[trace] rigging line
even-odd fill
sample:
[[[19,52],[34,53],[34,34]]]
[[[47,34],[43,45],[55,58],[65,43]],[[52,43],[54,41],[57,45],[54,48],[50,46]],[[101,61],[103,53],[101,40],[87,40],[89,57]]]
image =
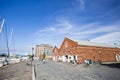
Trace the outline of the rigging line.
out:
[[[10,40],[12,41],[14,53],[16,54],[16,52],[14,40],[14,34],[13,36],[14,29],[12,27],[11,34]]]
[[[13,28],[12,28],[9,41],[9,48],[11,46],[12,42],[11,43],[13,34]]]
[[[0,29],[0,33],[1,33],[4,25],[5,19],[3,19]]]
[[[16,55],[16,50],[15,46],[14,37],[12,37],[13,39],[13,47]]]
[[[3,19],[1,24],[0,31],[1,37],[2,47],[1,45],[2,49],[2,52],[5,52],[5,46],[4,33],[4,25],[5,19]]]
[[[5,45],[4,34],[4,30],[2,34],[1,32],[2,44],[3,50],[5,50]]]

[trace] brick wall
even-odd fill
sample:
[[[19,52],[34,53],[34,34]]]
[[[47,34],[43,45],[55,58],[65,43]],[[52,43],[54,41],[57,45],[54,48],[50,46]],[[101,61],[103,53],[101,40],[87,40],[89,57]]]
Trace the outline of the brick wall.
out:
[[[74,41],[67,38],[65,38],[60,48],[58,53],[56,53],[60,56],[68,54],[71,55],[77,55],[78,57],[78,62],[80,63],[84,62],[85,59],[89,59],[93,61],[94,62],[98,61],[99,60],[103,62],[115,62],[116,60],[116,54],[120,54],[120,48],[108,48],[102,47],[90,46],[86,46],[78,45],[78,43]]]
[[[59,49],[55,46],[53,50],[53,56],[55,56],[59,55]]]

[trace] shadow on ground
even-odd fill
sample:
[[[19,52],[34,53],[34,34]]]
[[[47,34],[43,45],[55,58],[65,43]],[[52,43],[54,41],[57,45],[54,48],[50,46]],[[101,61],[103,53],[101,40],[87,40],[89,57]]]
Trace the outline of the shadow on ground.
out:
[[[120,68],[120,63],[113,63],[111,64],[103,64],[101,65],[107,66],[113,68]]]

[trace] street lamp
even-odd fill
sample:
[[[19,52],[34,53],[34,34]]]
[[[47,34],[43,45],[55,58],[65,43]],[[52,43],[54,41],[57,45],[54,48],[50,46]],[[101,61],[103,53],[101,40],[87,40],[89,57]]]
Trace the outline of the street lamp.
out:
[[[34,55],[33,54],[34,48],[32,46],[32,52],[31,59],[32,57],[31,62],[31,67],[32,65]]]
[[[32,60],[33,62],[34,53],[33,55],[34,48],[32,46]]]

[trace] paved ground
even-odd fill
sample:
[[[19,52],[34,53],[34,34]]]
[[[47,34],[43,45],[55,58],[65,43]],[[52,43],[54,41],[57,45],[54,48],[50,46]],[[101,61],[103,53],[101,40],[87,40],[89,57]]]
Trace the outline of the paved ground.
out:
[[[25,62],[21,62],[16,64],[9,65],[5,67],[0,68],[0,80],[32,80],[32,69],[30,65],[29,66],[25,64],[30,63],[30,62],[23,61]]]
[[[76,66],[68,63],[56,62],[50,61],[46,61],[46,63],[44,64],[40,61],[34,61],[36,73],[36,80],[120,80],[120,68],[112,68],[105,66],[97,65],[93,65],[89,67],[83,67],[83,65],[78,65]]]

